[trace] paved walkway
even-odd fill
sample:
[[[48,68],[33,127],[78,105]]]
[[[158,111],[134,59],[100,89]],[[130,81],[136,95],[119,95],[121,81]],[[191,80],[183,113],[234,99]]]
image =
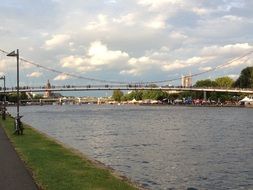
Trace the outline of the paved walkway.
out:
[[[20,159],[17,154],[6,135],[1,125],[0,127],[0,189],[3,190],[36,190],[38,189],[33,180],[30,174],[25,167],[23,162]]]

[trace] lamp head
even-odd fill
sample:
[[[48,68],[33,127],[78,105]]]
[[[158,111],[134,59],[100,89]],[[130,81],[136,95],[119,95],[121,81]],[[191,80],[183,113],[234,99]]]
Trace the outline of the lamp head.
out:
[[[14,51],[12,51],[12,52],[6,55],[7,56],[13,56],[11,57],[16,56],[17,56],[16,52]]]

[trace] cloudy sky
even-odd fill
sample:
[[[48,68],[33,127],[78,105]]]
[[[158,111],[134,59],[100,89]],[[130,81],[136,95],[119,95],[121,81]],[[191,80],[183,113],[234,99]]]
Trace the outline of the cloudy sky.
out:
[[[0,7],[0,50],[11,51],[19,48],[21,57],[50,68],[87,77],[119,81],[145,81],[168,80],[192,73],[192,74],[208,70],[253,50],[253,0],[247,0],[156,0],[71,0],[1,0]],[[88,84],[93,82],[71,78],[65,75],[58,75],[27,64],[21,61],[21,85],[43,85],[49,78],[53,84]],[[197,77],[194,81],[207,78],[214,78],[226,75],[237,77],[242,69],[248,65],[253,66],[253,56],[251,55],[239,61],[234,62],[222,69]],[[15,86],[15,59],[1,54],[0,61],[0,74],[4,74],[8,77],[7,84]],[[176,81],[171,84],[180,84],[180,81]]]

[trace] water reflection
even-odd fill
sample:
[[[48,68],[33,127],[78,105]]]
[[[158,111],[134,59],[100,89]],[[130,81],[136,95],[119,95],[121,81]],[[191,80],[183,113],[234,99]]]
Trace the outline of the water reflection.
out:
[[[24,121],[30,124],[36,128],[102,162],[112,167],[145,186],[152,189],[186,189],[190,187],[194,187],[200,189],[248,189],[253,188],[253,164],[252,160],[253,154],[253,121],[251,118],[253,114],[253,109],[223,108],[202,108],[168,107],[114,106],[104,106],[86,105],[84,106],[52,106],[30,107],[22,107],[21,111],[24,116]]]

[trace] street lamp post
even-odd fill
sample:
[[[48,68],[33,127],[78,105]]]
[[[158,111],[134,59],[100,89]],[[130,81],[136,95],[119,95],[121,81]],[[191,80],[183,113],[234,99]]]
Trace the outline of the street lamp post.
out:
[[[0,77],[0,80],[4,80],[4,99],[3,106],[2,115],[2,119],[5,120],[6,118],[6,89],[5,76],[1,76],[3,77]]]
[[[20,134],[22,135],[23,133],[23,129],[21,125],[21,119],[19,111],[20,102],[19,91],[19,50],[18,48],[16,52],[14,51],[8,54],[7,55],[7,56],[16,57],[17,59],[17,112],[15,133]]]

